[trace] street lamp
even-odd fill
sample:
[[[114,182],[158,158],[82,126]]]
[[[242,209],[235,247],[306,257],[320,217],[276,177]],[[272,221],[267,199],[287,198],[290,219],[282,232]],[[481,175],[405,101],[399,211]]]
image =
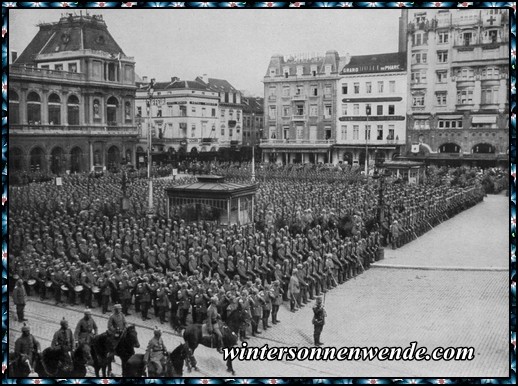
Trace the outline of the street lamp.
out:
[[[148,126],[148,144],[147,148],[148,164],[148,171],[147,175],[148,179],[148,186],[149,190],[148,195],[148,215],[151,216],[154,214],[153,201],[153,189],[151,175],[151,165],[152,161],[151,156],[152,136],[151,129],[151,106],[154,90],[155,78],[151,79],[151,80],[147,90],[148,94],[147,104]]]

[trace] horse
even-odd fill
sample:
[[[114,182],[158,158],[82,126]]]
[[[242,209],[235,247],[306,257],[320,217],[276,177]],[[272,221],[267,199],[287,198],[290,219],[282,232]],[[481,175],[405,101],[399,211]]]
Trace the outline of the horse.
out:
[[[165,368],[165,373],[162,375],[153,375],[155,377],[179,377],[183,376],[183,368],[184,362],[190,354],[190,348],[184,343],[182,343],[169,354]],[[124,377],[134,378],[146,376],[145,369],[146,364],[144,362],[144,354],[134,354],[127,362],[126,369],[126,373],[122,373]],[[152,375],[148,374],[151,378]]]
[[[134,348],[138,348],[140,346],[136,329],[134,325],[129,325],[124,331],[118,339],[110,333],[108,332],[103,333],[92,338],[92,351],[94,362],[94,366],[96,377],[99,377],[99,370],[101,370],[103,377],[106,377],[107,369],[109,374],[112,372],[111,365],[113,357],[117,354],[121,359],[122,370],[124,374],[127,360],[135,353]]]
[[[202,332],[202,324],[192,324],[186,328],[183,335],[184,339],[190,350],[190,354],[187,358],[187,367],[189,371],[193,368],[198,371],[196,360],[194,356],[194,352],[198,345],[201,344],[210,348],[219,348],[214,346],[214,338],[204,336]],[[226,323],[223,323],[221,327],[222,339],[222,348],[229,348],[237,344],[238,338],[237,334],[241,326],[246,320],[246,312],[242,309],[235,309],[227,318]],[[227,358],[227,371],[235,375],[231,359]]]
[[[66,357],[68,354],[61,348],[47,348],[41,352],[41,354],[36,353],[34,371],[42,378],[47,378],[51,377],[64,378],[70,377],[75,378],[81,378],[86,376],[86,366],[92,364],[91,347],[86,343],[81,343],[72,354],[72,366],[66,366],[69,361]]]
[[[9,377],[16,378],[24,378],[28,377],[31,372],[31,366],[29,362],[29,357],[26,355],[18,355],[14,352],[10,352],[8,357],[9,361]]]

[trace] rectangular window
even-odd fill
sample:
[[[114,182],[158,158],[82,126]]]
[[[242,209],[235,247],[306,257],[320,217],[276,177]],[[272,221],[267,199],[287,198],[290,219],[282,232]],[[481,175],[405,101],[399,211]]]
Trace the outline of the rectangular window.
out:
[[[332,95],[332,86],[330,85],[325,85],[324,90],[324,97],[327,98],[331,97]]]
[[[191,136],[193,139],[196,135],[196,125],[194,124],[192,124],[191,131]]]
[[[365,107],[365,111],[367,116],[371,115],[371,104],[366,104]]]
[[[348,94],[348,84],[346,83],[344,84],[342,84],[342,94]]]
[[[389,81],[389,92],[391,93],[395,93],[396,89],[395,91],[396,88],[395,85],[396,87],[396,82],[394,81]]]
[[[195,115],[196,115],[196,107],[193,106],[191,109],[192,114]]]
[[[55,64],[54,69],[57,71],[63,71],[63,64]]]
[[[216,109],[214,108],[213,107],[211,113],[212,117],[216,117]]]
[[[377,105],[377,115],[383,115],[383,105]]]
[[[412,106],[415,107],[423,107],[424,105],[424,100],[425,96],[423,95],[414,95],[412,101]]]
[[[426,83],[426,72],[424,71],[413,71],[411,74],[411,82],[415,84],[416,83]]]
[[[332,114],[332,105],[330,105],[328,104],[324,106],[324,118],[329,119],[327,118],[331,118]]]
[[[269,119],[274,120],[276,119],[276,106],[269,106]]]
[[[365,128],[365,140],[370,140],[371,132],[371,127],[370,125],[366,125]]]
[[[318,96],[318,87],[316,86],[311,86],[311,95],[314,96]]]
[[[143,107],[139,106],[137,108],[137,117],[141,117],[142,115],[142,108]]]
[[[343,140],[347,140],[347,127],[346,125],[342,125],[341,128],[341,139]]]
[[[233,135],[233,129],[231,128],[229,128],[229,136],[232,137]]]
[[[162,110],[163,109],[159,108],[157,110],[157,117],[162,117]]]
[[[201,116],[204,117],[206,116],[206,108],[204,107],[202,107],[202,112]]]
[[[269,135],[270,139],[276,139],[276,127],[274,126],[270,126],[269,131]]]
[[[457,91],[457,103],[460,104],[472,104],[473,102],[473,89],[463,89],[465,90],[461,90]]]
[[[438,63],[447,63],[448,61],[448,51],[438,51],[437,54],[437,59]]]
[[[220,117],[223,118],[225,117],[225,109],[221,109],[221,112]]]
[[[353,104],[353,115],[359,115],[359,104]]]
[[[378,140],[382,140],[383,138],[383,125],[377,125],[377,134],[376,139]]]
[[[355,94],[359,94],[360,92],[360,85],[357,81],[355,84],[354,82],[354,92]]]
[[[447,70],[442,70],[444,71],[438,71],[436,72],[437,76],[437,83],[446,83],[447,81]]]
[[[297,138],[298,140],[302,140],[303,138],[303,126],[297,126],[296,133],[297,131]]]
[[[473,34],[470,32],[465,32],[462,36],[463,41],[463,45],[468,46],[472,44],[473,42]]]
[[[388,138],[389,140],[393,140],[394,138],[395,130],[395,126],[393,125],[389,125],[389,131]]]
[[[269,89],[269,96],[273,96],[273,98],[276,94],[276,87],[274,86],[270,86]]]
[[[349,105],[345,104],[342,104],[342,116],[346,116],[347,114],[347,106]]]
[[[310,105],[310,116],[316,117],[317,115],[318,117],[318,105]]]
[[[474,78],[474,70],[470,68],[462,68],[458,73],[458,74],[461,79],[469,80],[473,80]]]
[[[296,107],[296,115],[301,116],[305,115],[304,114],[304,104],[297,104]]]
[[[372,93],[372,83],[370,82],[366,82],[366,93],[368,94]]]
[[[353,125],[353,140],[358,140],[359,138],[359,125]]]
[[[395,115],[395,105],[389,105],[388,108],[388,114],[391,115]]]
[[[439,32],[438,35],[438,43],[440,44],[444,44],[448,43],[449,39],[449,33],[447,32]]]
[[[384,82],[382,81],[378,81],[378,93],[383,93],[384,91]]]
[[[497,103],[498,91],[496,88],[485,88],[483,89],[482,90],[482,98],[481,103],[484,104],[493,104]]]
[[[180,112],[180,116],[185,117],[187,116],[187,107],[185,106],[179,106]]]
[[[68,70],[69,72],[73,72],[76,73],[77,71],[77,63],[69,63],[68,66]]]
[[[446,106],[447,96],[447,92],[437,92],[436,95],[437,106]]]
[[[284,105],[283,108],[283,117],[287,117],[291,115],[291,107],[288,105]]]
[[[290,95],[290,87],[288,86],[284,86],[282,92],[283,97],[289,97]]]
[[[221,135],[224,136],[225,136],[225,130],[223,127],[221,130]]]

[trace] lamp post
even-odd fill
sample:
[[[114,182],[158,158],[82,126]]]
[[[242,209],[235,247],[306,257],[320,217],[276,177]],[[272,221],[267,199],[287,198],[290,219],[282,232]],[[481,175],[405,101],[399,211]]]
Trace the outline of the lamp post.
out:
[[[365,175],[367,179],[368,177],[368,139],[370,135],[370,134],[369,118],[367,114],[366,121],[367,123],[365,129],[365,138],[366,142],[365,147]],[[366,113],[370,114],[370,110]]]
[[[251,166],[252,170],[251,173],[251,182],[254,183],[255,183],[255,145],[253,145],[252,148],[252,162]]]
[[[150,217],[154,215],[153,200],[153,189],[151,175],[151,166],[152,162],[151,155],[152,137],[151,128],[151,104],[154,91],[154,87],[155,79],[151,79],[147,92],[148,92],[147,108],[148,122],[148,134],[147,132],[148,140],[147,152],[148,160],[148,171],[147,169],[148,185],[149,190],[148,193],[148,214]]]

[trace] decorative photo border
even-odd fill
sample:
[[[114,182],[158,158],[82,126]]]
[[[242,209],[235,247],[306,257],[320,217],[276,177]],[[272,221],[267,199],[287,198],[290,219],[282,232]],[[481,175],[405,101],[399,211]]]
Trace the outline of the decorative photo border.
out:
[[[2,2],[2,233],[3,237],[2,246],[2,384],[49,384],[53,383],[68,384],[196,384],[231,384],[254,383],[272,384],[295,383],[334,384],[387,384],[391,383],[406,384],[499,384],[516,383],[516,108],[516,2],[425,2],[421,3],[407,2],[262,2],[90,2],[83,3],[72,2]],[[510,135],[510,157],[509,161],[510,179],[509,197],[510,201],[510,263],[509,276],[510,298],[510,317],[509,342],[510,352],[509,365],[509,378],[486,379],[474,378],[437,379],[428,378],[422,379],[400,379],[332,378],[326,379],[298,378],[280,378],[276,379],[258,378],[254,379],[246,378],[213,378],[209,379],[191,378],[149,379],[144,378],[134,379],[115,378],[107,379],[92,378],[82,379],[11,379],[7,378],[8,340],[8,254],[7,234],[8,184],[8,153],[7,99],[8,81],[8,44],[9,31],[8,8],[66,8],[74,8],[172,8],[176,7],[193,8],[311,8],[396,8],[401,7],[434,8],[438,7],[447,8],[465,7],[480,8],[503,7],[511,9],[510,28],[510,90],[509,99],[511,128]]]

